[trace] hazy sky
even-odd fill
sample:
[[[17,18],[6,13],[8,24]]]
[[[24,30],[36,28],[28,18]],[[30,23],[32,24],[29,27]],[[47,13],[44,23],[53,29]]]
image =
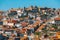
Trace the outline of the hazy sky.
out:
[[[7,10],[11,8],[19,8],[19,7],[23,8],[24,6],[27,7],[31,6],[31,5],[35,6],[36,5],[42,7],[47,7],[56,8],[60,8],[60,0],[0,0],[0,10]]]

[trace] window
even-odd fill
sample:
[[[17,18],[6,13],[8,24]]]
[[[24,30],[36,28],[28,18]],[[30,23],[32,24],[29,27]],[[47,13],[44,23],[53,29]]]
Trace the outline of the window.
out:
[[[0,25],[3,25],[3,22],[0,22]]]

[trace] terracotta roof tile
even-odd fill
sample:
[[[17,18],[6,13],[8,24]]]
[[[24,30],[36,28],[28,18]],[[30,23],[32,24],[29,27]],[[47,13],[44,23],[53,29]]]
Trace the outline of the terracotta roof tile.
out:
[[[56,18],[53,20],[60,20],[60,17]]]

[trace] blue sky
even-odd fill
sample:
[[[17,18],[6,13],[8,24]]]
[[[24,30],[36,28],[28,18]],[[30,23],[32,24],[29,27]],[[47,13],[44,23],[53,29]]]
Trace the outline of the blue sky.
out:
[[[19,7],[23,8],[24,6],[27,7],[31,6],[31,5],[35,6],[36,5],[42,7],[47,7],[56,8],[60,8],[60,0],[0,0],[0,10],[7,10],[11,8],[19,8]]]

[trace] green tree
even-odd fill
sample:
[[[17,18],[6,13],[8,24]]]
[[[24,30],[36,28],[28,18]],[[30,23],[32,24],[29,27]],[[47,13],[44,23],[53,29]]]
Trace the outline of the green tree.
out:
[[[52,25],[53,28],[57,29],[58,27],[56,25]]]

